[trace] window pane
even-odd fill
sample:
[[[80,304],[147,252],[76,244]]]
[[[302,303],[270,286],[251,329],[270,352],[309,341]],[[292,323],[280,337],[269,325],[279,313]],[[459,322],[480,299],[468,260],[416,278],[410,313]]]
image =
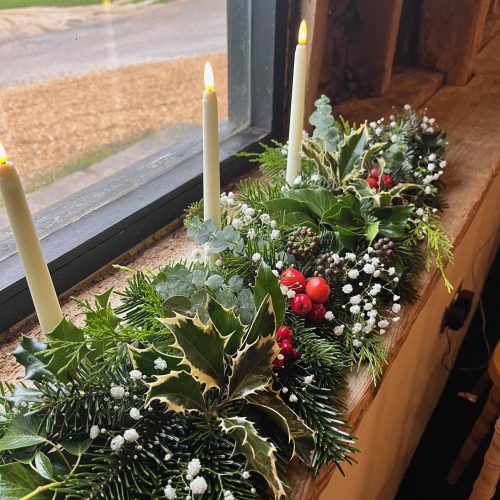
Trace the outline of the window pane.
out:
[[[0,17],[0,138],[20,173],[33,213],[109,176],[189,135],[200,137],[202,80],[204,63],[209,58],[214,69],[219,100],[219,112],[222,119],[228,116],[227,100],[226,0],[111,1],[101,0],[0,0],[0,8],[14,7],[20,3],[33,7],[2,10]],[[11,233],[0,199],[0,241]],[[11,252],[0,244],[0,260]],[[130,190],[135,186],[128,184],[117,189]],[[139,176],[133,182],[142,183],[145,179]]]

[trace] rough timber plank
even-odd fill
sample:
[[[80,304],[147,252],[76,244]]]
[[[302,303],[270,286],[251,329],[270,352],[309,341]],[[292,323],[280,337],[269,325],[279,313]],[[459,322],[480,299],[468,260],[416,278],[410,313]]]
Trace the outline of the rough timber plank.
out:
[[[408,68],[393,75],[391,86],[390,90],[384,96],[365,99],[350,99],[341,103],[334,107],[335,115],[341,114],[350,121],[361,122],[365,120],[373,120],[389,114],[393,106],[400,107],[407,103],[411,105],[414,109],[420,107],[442,86],[444,74],[416,68]]]
[[[425,104],[431,115],[436,117],[441,127],[447,130],[450,144],[447,154],[448,166],[444,176],[447,186],[447,195],[450,208],[443,214],[443,223],[455,246],[461,242],[500,169],[500,143],[493,132],[500,129],[500,116],[497,111],[500,107],[500,68],[494,55],[500,54],[500,34],[479,54],[476,70],[476,76],[464,87],[444,86]],[[422,291],[420,300],[416,304],[402,307],[400,314],[402,321],[389,331],[384,339],[388,356],[388,369],[405,341],[417,317],[436,286],[441,286],[439,272],[434,270],[423,275],[419,287]],[[347,403],[349,424],[356,429],[373,401],[383,381],[375,389],[367,375],[350,373],[348,377]],[[314,481],[302,467],[293,470],[294,499],[306,498],[310,500],[318,498],[329,482],[335,470],[334,466],[322,468],[318,477]],[[473,170],[474,175],[463,175]]]
[[[421,13],[418,62],[421,66],[446,73],[447,82],[452,84],[463,85],[470,79],[476,55],[481,45],[483,31],[491,0],[462,0],[458,2],[454,0],[423,0]]]

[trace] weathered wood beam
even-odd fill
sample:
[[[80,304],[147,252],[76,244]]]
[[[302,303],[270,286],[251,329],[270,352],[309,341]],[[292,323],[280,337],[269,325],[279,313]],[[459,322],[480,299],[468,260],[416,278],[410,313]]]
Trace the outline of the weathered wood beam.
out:
[[[480,47],[487,14],[490,7],[490,0],[422,0],[418,58],[419,65],[439,71],[445,72],[448,83],[462,85],[466,83],[472,76],[475,58]]]

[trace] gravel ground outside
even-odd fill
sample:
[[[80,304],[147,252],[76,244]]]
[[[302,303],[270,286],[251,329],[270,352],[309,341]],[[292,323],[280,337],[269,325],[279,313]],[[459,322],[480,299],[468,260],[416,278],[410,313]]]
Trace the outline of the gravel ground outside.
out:
[[[26,190],[32,191],[58,177],[63,173],[88,166],[88,157],[109,147],[110,151],[118,144],[128,144],[148,134],[178,123],[201,124],[201,97],[203,89],[203,68],[206,60],[210,60],[214,69],[219,100],[219,114],[222,119],[227,118],[227,53],[217,53],[158,63],[154,63],[46,81],[26,86],[0,89],[0,138],[20,173]]]

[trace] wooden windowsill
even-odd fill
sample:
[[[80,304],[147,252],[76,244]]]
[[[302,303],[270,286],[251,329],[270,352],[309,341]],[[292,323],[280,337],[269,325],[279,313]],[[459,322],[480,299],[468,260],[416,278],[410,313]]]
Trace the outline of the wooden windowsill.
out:
[[[345,103],[340,110],[348,119],[373,118],[390,114],[392,104],[405,104],[399,99],[412,93],[415,106],[428,108],[429,112],[448,133],[450,145],[447,155],[448,166],[444,178],[447,184],[447,195],[450,208],[444,212],[443,222],[454,244],[459,245],[499,171],[500,163],[500,144],[495,134],[500,128],[500,66],[498,62],[500,51],[500,35],[496,35],[480,52],[474,78],[464,87],[445,86],[441,88],[442,75],[414,70],[394,79],[398,84],[394,94],[358,103]],[[178,260],[189,255],[194,247],[183,229],[170,226],[114,262],[137,269],[156,268],[170,260]],[[423,275],[420,284],[421,298],[416,304],[404,307],[401,312],[402,321],[385,335],[385,341],[388,357],[388,371],[410,332],[410,328],[435,287],[441,286],[439,273],[435,269]],[[125,286],[128,274],[108,266],[62,297],[63,314],[77,323],[83,319],[79,308],[69,297],[73,295],[85,300],[113,285],[117,291]],[[349,384],[347,393],[348,421],[355,431],[373,401],[383,381],[375,388],[367,375],[363,373],[349,373]],[[34,318],[0,335],[0,379],[11,381],[23,377],[22,369],[10,355],[18,341],[21,333],[40,336],[41,332]],[[313,480],[304,468],[296,467],[291,475],[294,498],[318,498],[333,474],[334,466],[323,468],[317,479]]]

